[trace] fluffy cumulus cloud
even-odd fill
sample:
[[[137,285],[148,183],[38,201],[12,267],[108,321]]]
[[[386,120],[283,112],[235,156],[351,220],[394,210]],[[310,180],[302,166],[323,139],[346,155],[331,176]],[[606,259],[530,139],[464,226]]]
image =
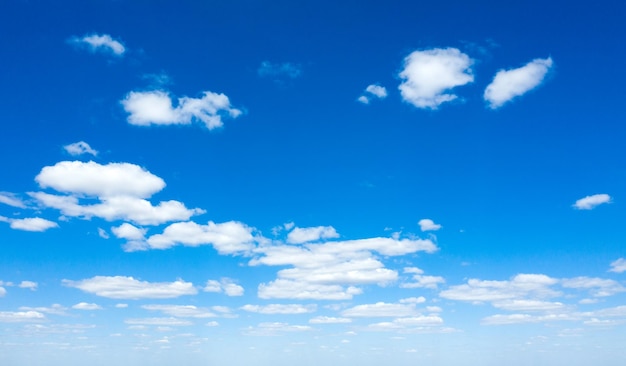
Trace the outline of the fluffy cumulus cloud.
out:
[[[118,56],[122,56],[126,52],[126,48],[124,46],[120,41],[113,39],[110,35],[106,34],[94,34],[81,37],[71,37],[70,42],[78,45],[82,45],[88,47],[91,51],[96,52],[103,52],[111,54]]]
[[[337,238],[339,235],[333,227],[329,226],[320,226],[316,227],[301,228],[296,227],[288,234],[287,238],[287,242],[294,244],[299,244],[307,242],[317,241],[321,239]]]
[[[453,286],[446,290],[440,292],[440,297],[452,300],[475,302],[492,302],[503,301],[522,298],[529,296],[543,298],[556,296],[560,293],[550,287],[557,284],[559,280],[540,274],[518,274],[508,281],[484,281],[476,279],[470,279],[466,284]]]
[[[581,210],[590,210],[602,204],[606,204],[611,202],[612,198],[607,194],[594,194],[577,200],[573,205],[574,208]]]
[[[32,291],[33,291],[37,290],[38,286],[38,283],[31,281],[21,281],[18,285],[18,287],[22,288],[29,289]]]
[[[540,85],[543,81],[546,75],[553,65],[553,61],[550,57],[545,59],[536,59],[519,68],[506,70],[501,70],[496,73],[492,82],[486,88],[484,94],[484,98],[489,104],[490,108],[495,109],[500,107],[509,101],[524,94]]]
[[[9,224],[12,229],[26,231],[37,232],[41,232],[45,231],[49,229],[58,227],[57,223],[42,218],[36,217],[33,218],[15,219],[0,216],[0,221],[9,223]]]
[[[433,220],[429,219],[421,219],[418,223],[419,226],[421,231],[436,231],[442,228],[442,225],[438,224],[436,224]]]
[[[75,156],[87,154],[95,156],[98,155],[98,151],[94,149],[87,143],[83,141],[78,142],[66,145],[63,147],[66,152],[71,155]]]
[[[154,283],[138,280],[132,277],[118,276],[96,276],[91,278],[78,281],[68,280],[63,280],[64,285],[70,287],[77,288],[85,292],[94,294],[98,296],[115,299],[160,299],[173,298],[185,295],[193,295],[197,294],[197,290],[191,283],[180,280],[173,282],[166,282]]]
[[[369,238],[353,240],[306,243],[301,245],[283,244],[260,246],[254,251],[256,256],[250,261],[250,265],[291,266],[278,271],[276,280],[259,285],[258,291],[260,298],[322,299],[329,300],[339,300],[350,299],[355,295],[362,293],[359,285],[377,284],[382,286],[397,280],[399,275],[395,270],[387,269],[375,253],[385,256],[398,256],[421,251],[432,253],[438,249],[430,240],[390,238]]]
[[[129,113],[128,120],[130,124],[141,126],[158,125],[188,125],[195,121],[200,121],[210,130],[223,126],[222,117],[235,118],[242,114],[241,110],[231,107],[229,98],[225,95],[207,91],[203,92],[200,98],[183,97],[179,98],[175,107],[172,99],[167,92],[160,90],[143,92],[130,92],[121,102],[125,111]]]
[[[430,109],[436,109],[443,103],[457,99],[457,95],[447,92],[453,88],[473,82],[474,78],[471,68],[472,62],[469,56],[455,48],[433,49],[412,52],[404,61],[404,68],[399,75],[402,80],[399,89],[404,100],[419,108]]]
[[[207,225],[203,225],[192,222],[180,222],[172,224],[165,228],[163,233],[150,236],[146,241],[147,248],[154,249],[166,249],[176,245],[194,246],[207,245],[211,245],[221,254],[239,254],[247,252],[253,248],[255,238],[253,234],[253,229],[240,222],[233,221],[222,223],[216,223],[209,221]]]
[[[86,218],[99,217],[109,221],[120,220],[129,221],[143,225],[156,225],[171,221],[187,220],[194,215],[204,213],[202,209],[187,209],[183,203],[176,201],[164,201],[155,206],[146,199],[165,188],[165,182],[159,177],[136,165],[128,163],[111,163],[104,165],[91,161],[87,162],[75,161],[63,161],[52,166],[44,167],[35,179],[42,188],[51,188],[64,194],[51,194],[43,192],[34,192],[30,193],[42,206],[57,209],[65,216]],[[82,202],[86,200],[93,201],[94,197],[100,202],[87,204]]]
[[[414,267],[408,267],[404,269],[404,273],[412,274],[412,278],[410,282],[405,282],[400,285],[400,287],[405,288],[422,288],[437,289],[439,284],[445,283],[445,279],[443,277],[437,276],[424,275],[422,270],[418,268]]]
[[[387,97],[387,91],[385,87],[376,84],[372,84],[366,87],[364,92],[357,100],[364,104],[369,104],[372,99],[383,99]]]
[[[622,258],[619,258],[611,263],[611,267],[609,271],[617,273],[621,273],[626,272],[626,259]]]

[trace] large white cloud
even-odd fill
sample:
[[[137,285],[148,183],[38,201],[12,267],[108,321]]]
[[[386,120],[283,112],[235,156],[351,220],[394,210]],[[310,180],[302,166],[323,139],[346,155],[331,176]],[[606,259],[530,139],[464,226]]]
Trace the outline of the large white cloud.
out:
[[[398,256],[423,251],[431,253],[437,250],[436,245],[429,240],[417,239],[383,238],[379,237],[353,240],[306,243],[302,245],[289,245],[281,244],[257,247],[254,252],[258,255],[250,261],[250,265],[292,266],[278,271],[276,280],[259,286],[259,297],[266,298],[318,299],[349,299],[356,294],[360,294],[362,290],[353,285],[377,284],[382,286],[397,280],[398,276],[397,271],[388,268],[377,258],[375,253],[386,256]]]
[[[62,280],[65,286],[77,288],[85,292],[94,294],[98,296],[115,299],[158,299],[173,298],[185,295],[193,295],[197,294],[197,290],[191,283],[180,280],[173,282],[160,282],[154,283],[137,280],[132,277],[120,276],[96,276],[91,278],[78,281],[68,280]]]
[[[51,166],[44,167],[35,178],[36,182],[43,188],[52,188],[60,192],[89,196],[107,197],[118,196],[129,196],[147,198],[160,191],[165,187],[165,182],[159,177],[136,165],[128,163],[111,163],[104,165],[91,161],[87,162],[77,161],[63,161]]]
[[[100,34],[94,34],[81,37],[71,37],[70,42],[81,45],[86,45],[91,50],[95,52],[100,51],[113,54],[119,56],[123,55],[126,51],[126,49],[120,41],[113,39],[110,35],[106,34],[98,35]]]
[[[590,210],[594,208],[599,205],[603,204],[610,203],[612,198],[607,194],[594,194],[596,195],[591,195],[577,200],[573,205],[574,208],[582,210]]]
[[[404,100],[419,108],[435,109],[443,103],[457,99],[457,95],[446,92],[455,87],[464,85],[473,82],[474,78],[471,68],[472,62],[469,56],[454,48],[434,49],[415,51],[404,59],[404,68],[399,75],[403,81],[400,85],[399,89]]]
[[[178,105],[174,108],[172,99],[167,92],[160,90],[143,92],[130,92],[121,102],[125,110],[129,113],[128,120],[130,124],[141,126],[158,125],[184,125],[191,124],[194,120],[201,121],[210,130],[223,126],[222,117],[226,116],[235,118],[243,113],[238,109],[232,107],[227,96],[206,90],[201,98],[182,97],[178,99]]]
[[[156,207],[146,199],[165,188],[165,182],[159,177],[136,165],[128,163],[111,163],[104,165],[94,162],[64,161],[51,166],[44,167],[35,179],[42,188],[51,188],[69,195],[58,195],[41,192],[29,193],[43,206],[60,210],[65,216],[89,218],[99,217],[109,221],[120,220],[129,221],[143,225],[156,225],[167,222],[188,220],[193,215],[204,213],[201,209],[187,209],[183,203],[173,200],[160,202]],[[80,201],[94,198],[98,199],[100,203],[84,204]]]
[[[551,57],[545,59],[536,59],[519,68],[506,70],[501,70],[496,73],[492,82],[486,88],[484,94],[484,99],[490,103],[490,108],[495,109],[500,107],[507,102],[515,98],[524,94],[540,85],[553,64]]]

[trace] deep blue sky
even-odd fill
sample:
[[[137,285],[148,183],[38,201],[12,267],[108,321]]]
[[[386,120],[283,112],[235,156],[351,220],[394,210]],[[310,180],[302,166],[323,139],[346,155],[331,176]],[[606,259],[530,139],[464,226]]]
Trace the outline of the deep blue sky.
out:
[[[626,181],[624,110],[624,5],[618,1],[585,2],[389,1],[7,1],[0,5],[0,268],[0,364],[168,364],[178,362],[283,365],[305,358],[311,364],[343,362],[454,365],[588,364],[621,365],[626,317],[624,229]]]

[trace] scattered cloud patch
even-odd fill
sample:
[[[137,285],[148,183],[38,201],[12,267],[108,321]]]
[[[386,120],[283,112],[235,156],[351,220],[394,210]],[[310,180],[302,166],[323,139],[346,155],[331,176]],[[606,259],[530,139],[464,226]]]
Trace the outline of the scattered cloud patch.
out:
[[[366,88],[364,93],[357,100],[364,104],[369,104],[372,99],[383,99],[387,97],[387,91],[385,87],[375,84],[371,84]]]
[[[378,302],[373,304],[366,304],[360,305],[344,310],[341,314],[345,317],[405,317],[417,315],[415,304],[410,303],[406,304],[399,304]]]
[[[197,290],[191,283],[180,280],[173,282],[150,283],[150,282],[137,280],[132,277],[118,276],[96,276],[91,278],[78,281],[66,280],[62,281],[65,286],[76,288],[88,293],[107,298],[118,299],[160,299],[173,298],[185,295],[193,295],[197,294]]]
[[[0,216],[0,221],[9,223],[9,224],[12,229],[25,231],[38,232],[43,232],[49,229],[58,227],[58,224],[52,221],[37,217],[33,218],[15,219]]]
[[[488,102],[491,109],[496,109],[515,98],[522,95],[539,86],[543,81],[546,75],[553,65],[553,61],[550,57],[545,59],[536,59],[517,69],[501,70],[496,73],[493,80],[486,88],[484,94],[484,99]]]
[[[626,259],[622,258],[620,258],[610,263],[611,267],[609,271],[611,272],[620,273],[626,272]]]
[[[5,296],[7,292],[5,288],[0,286],[0,297],[4,297]]]
[[[90,310],[88,311],[95,310],[100,310],[104,309],[100,306],[94,303],[91,303],[81,302],[72,306],[72,309],[81,310]]]
[[[191,305],[143,305],[142,308],[147,310],[154,311],[159,311],[167,315],[184,318],[184,317],[199,318],[210,318],[218,316],[207,309],[199,308],[195,306]]]
[[[45,316],[41,313],[36,311],[25,311],[13,312],[9,311],[9,312],[2,311],[0,314],[0,323],[5,322],[7,323],[26,322],[40,321],[45,320]]]
[[[596,195],[591,195],[577,200],[573,205],[574,208],[581,210],[589,210],[593,209],[599,205],[611,203],[612,199],[608,194],[594,194]]]
[[[313,304],[308,305],[294,304],[282,304],[256,305],[252,305],[248,304],[241,307],[242,310],[255,313],[266,314],[302,314],[314,312],[317,310],[317,306]]]
[[[457,95],[447,92],[453,88],[473,82],[474,78],[471,68],[472,62],[469,56],[454,48],[437,48],[421,51],[414,51],[404,59],[404,68],[398,76],[403,80],[399,87],[403,99],[418,108],[429,109],[436,109],[442,104],[457,99]]]
[[[193,324],[191,321],[185,320],[180,319],[172,317],[162,317],[160,318],[141,318],[127,319],[124,321],[126,324],[133,325],[158,326],[189,326]]]
[[[120,41],[113,39],[110,35],[106,34],[98,35],[100,34],[93,34],[80,37],[74,37],[70,38],[70,42],[74,44],[81,45],[88,47],[92,52],[102,52],[112,54],[118,56],[122,56],[126,52],[126,48],[124,46]]]
[[[38,283],[31,281],[21,281],[19,285],[17,286],[20,288],[31,289],[29,290],[33,291],[37,290],[38,286]]]
[[[26,205],[15,195],[11,193],[7,192],[0,192],[0,203],[8,205],[13,207],[20,208],[26,208]]]
[[[421,219],[418,223],[422,232],[427,231],[436,231],[442,228],[442,225],[438,224],[435,224],[434,220],[428,219]]]
[[[408,267],[404,269],[404,273],[412,273],[412,282],[405,282],[400,285],[401,288],[420,288],[437,289],[439,284],[445,283],[445,279],[439,276],[435,276],[423,275],[423,271],[421,269],[414,267]]]
[[[352,319],[349,318],[337,317],[319,316],[309,320],[310,325],[311,324],[340,324],[351,323]]]
[[[91,148],[89,144],[83,141],[78,142],[74,143],[63,146],[63,147],[67,153],[73,156],[77,156],[87,154],[93,155],[94,156],[98,156],[98,151],[92,148]]]
[[[127,120],[130,124],[139,126],[162,125],[188,125],[195,121],[200,121],[210,130],[223,127],[223,117],[235,118],[242,114],[241,110],[232,107],[228,96],[205,90],[200,98],[183,97],[178,99],[176,108],[174,107],[172,99],[167,92],[160,90],[143,92],[130,92],[121,102],[125,110],[129,115]]]
[[[236,283],[235,281],[229,278],[223,278],[219,281],[215,280],[208,280],[203,290],[205,292],[224,292],[228,296],[243,296],[244,292],[244,288]]]
[[[288,234],[287,238],[287,242],[294,244],[299,244],[307,242],[317,241],[321,239],[325,239],[336,238],[340,236],[332,226],[319,226],[317,227],[312,227],[302,228],[296,227]]]

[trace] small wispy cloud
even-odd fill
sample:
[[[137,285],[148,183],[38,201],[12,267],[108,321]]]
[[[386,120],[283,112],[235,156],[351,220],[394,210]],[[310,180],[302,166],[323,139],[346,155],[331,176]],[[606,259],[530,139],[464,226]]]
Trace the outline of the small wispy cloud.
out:
[[[539,86],[543,81],[546,75],[553,65],[553,61],[550,57],[545,59],[536,59],[519,68],[506,70],[501,70],[496,73],[493,80],[486,88],[484,94],[484,99],[488,102],[491,109],[496,109],[515,98],[522,95]]]
[[[587,196],[583,198],[577,200],[573,205],[574,208],[581,210],[590,210],[602,204],[606,204],[611,202],[611,197],[607,194],[594,194],[596,195]]]
[[[357,100],[364,104],[369,104],[372,99],[383,99],[387,97],[387,91],[385,87],[376,84],[372,84],[366,87],[364,92]]]
[[[106,34],[98,35],[100,34],[93,34],[80,37],[74,37],[70,38],[69,42],[74,44],[81,45],[88,47],[92,52],[103,52],[112,54],[118,56],[122,56],[126,52],[126,48],[124,46],[120,41],[113,39],[110,35]]]
[[[63,146],[63,147],[68,154],[75,156],[86,154],[89,154],[97,157],[98,151],[92,148],[91,148],[89,144],[83,141],[79,141],[79,142],[74,143]]]
[[[611,272],[620,273],[626,272],[626,259],[622,258],[620,258],[610,263],[611,267],[609,271]]]
[[[13,207],[22,208],[26,208],[26,205],[15,195],[11,193],[7,192],[0,192],[0,203],[2,203]]]
[[[283,63],[272,63],[269,61],[263,61],[257,70],[257,73],[260,77],[271,78],[275,80],[286,79],[295,79],[299,77],[302,73],[302,69],[300,65],[292,63],[287,62]]]

